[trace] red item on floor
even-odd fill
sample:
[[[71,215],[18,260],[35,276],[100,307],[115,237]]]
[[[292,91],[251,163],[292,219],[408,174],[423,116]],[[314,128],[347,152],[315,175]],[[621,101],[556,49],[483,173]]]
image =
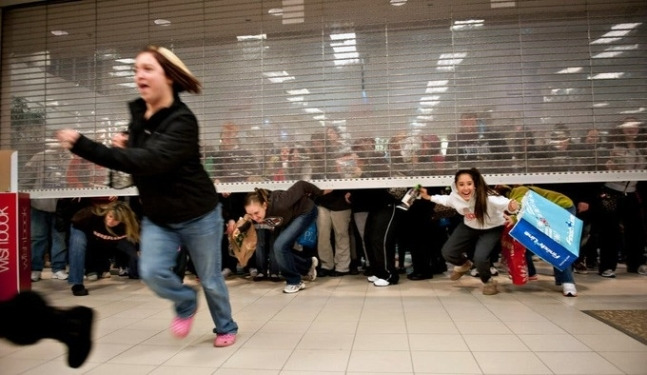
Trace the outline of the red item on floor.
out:
[[[525,256],[525,252],[526,250],[524,246],[509,235],[510,228],[504,227],[501,239],[502,255],[506,260],[508,268],[513,284],[518,285],[525,285],[528,281],[528,271],[527,262]]]

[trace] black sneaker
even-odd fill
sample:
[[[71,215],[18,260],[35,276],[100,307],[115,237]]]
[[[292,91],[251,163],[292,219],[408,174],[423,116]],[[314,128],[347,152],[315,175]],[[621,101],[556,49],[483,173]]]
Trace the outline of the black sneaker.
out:
[[[71,289],[74,296],[87,296],[89,293],[87,289],[85,288],[83,284],[74,284]]]

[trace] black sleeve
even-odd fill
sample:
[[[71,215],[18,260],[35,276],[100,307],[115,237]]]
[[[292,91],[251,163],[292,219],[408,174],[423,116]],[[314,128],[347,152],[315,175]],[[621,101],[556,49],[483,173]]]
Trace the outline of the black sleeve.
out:
[[[197,121],[194,115],[188,111],[181,114],[174,115],[169,119],[170,123],[164,126],[164,132],[153,132],[141,146],[121,148],[111,148],[90,139],[82,135],[77,141],[71,151],[76,154],[94,163],[111,169],[120,170],[128,173],[140,175],[153,175],[168,172],[178,168],[195,155],[197,146],[199,142],[199,134]]]

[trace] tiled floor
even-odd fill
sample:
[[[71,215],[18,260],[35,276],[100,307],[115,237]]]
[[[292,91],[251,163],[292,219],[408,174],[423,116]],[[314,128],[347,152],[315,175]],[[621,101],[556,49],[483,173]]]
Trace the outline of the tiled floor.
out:
[[[482,296],[478,279],[467,276],[455,283],[440,274],[432,280],[412,282],[404,279],[400,285],[376,288],[361,276],[319,279],[295,295],[282,294],[282,283],[253,282],[238,276],[228,280],[234,315],[240,327],[237,345],[226,348],[214,348],[211,322],[203,299],[192,333],[185,340],[176,340],[166,331],[173,314],[169,302],[157,297],[139,281],[115,277],[86,284],[90,291],[88,297],[73,297],[65,281],[44,279],[32,287],[58,306],[81,304],[95,308],[98,313],[93,352],[84,366],[76,370],[66,367],[64,346],[52,340],[44,340],[30,347],[19,347],[0,341],[0,373],[4,375],[21,374],[46,375],[75,373],[117,375],[144,374],[233,374],[237,375],[392,374],[647,374],[647,346],[581,312],[587,309],[647,309],[647,277],[619,272],[617,279],[603,279],[595,274],[576,275],[580,295],[576,298],[563,297],[545,267],[540,267],[540,279],[522,287],[514,287],[504,275],[498,277],[502,292],[495,296]]]

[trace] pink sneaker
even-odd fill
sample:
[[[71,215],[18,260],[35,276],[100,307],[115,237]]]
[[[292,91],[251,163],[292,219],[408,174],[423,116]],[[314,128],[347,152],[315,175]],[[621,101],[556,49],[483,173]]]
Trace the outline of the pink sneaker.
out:
[[[173,336],[177,338],[182,338],[186,337],[189,333],[191,329],[195,314],[194,314],[189,317],[185,318],[178,317],[174,317],[171,323],[170,330]]]
[[[236,342],[236,334],[229,333],[231,334],[217,334],[217,335],[214,341],[214,346],[217,347],[224,347],[232,345]]]

